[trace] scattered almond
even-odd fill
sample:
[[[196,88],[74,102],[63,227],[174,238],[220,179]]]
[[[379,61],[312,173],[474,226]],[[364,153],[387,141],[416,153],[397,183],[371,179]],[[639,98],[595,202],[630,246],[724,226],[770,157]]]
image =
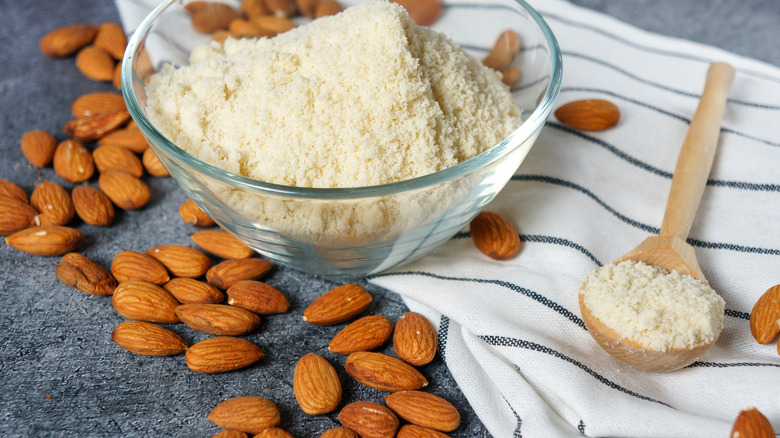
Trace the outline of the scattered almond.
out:
[[[215,2],[205,2],[209,4],[191,14],[192,25],[195,30],[202,33],[212,33],[220,29],[227,29],[230,22],[234,19],[239,18],[238,12],[226,4]]]
[[[292,29],[296,26],[290,19],[282,17],[270,15],[264,15],[253,18],[251,23],[258,27],[278,34]]]
[[[187,350],[187,343],[178,335],[172,331],[152,323],[141,321],[124,321],[117,325],[112,334],[112,340],[118,345],[124,349],[133,353],[150,356],[166,356],[179,354]]]
[[[768,289],[757,301],[753,307],[750,317],[750,325],[751,333],[758,343],[762,344],[766,344],[773,341],[780,333],[780,283]]]
[[[68,121],[64,126],[64,132],[70,137],[76,140],[86,142],[97,140],[114,130],[119,128],[126,124],[130,117],[127,110],[115,110],[97,114],[90,116],[78,118]]]
[[[259,316],[242,308],[219,304],[182,304],[176,307],[176,314],[182,322],[191,328],[209,334],[229,336],[242,336],[252,333],[259,327],[261,320]]]
[[[427,318],[415,312],[407,312],[397,321],[393,341],[395,351],[399,358],[412,365],[418,366],[422,366],[431,362],[435,355],[437,347],[437,335],[433,326]]]
[[[115,130],[105,135],[99,139],[98,144],[102,145],[107,144],[119,146],[129,149],[135,153],[142,153],[149,148],[148,142],[147,142],[140,129],[135,126],[128,125],[124,128]]]
[[[521,75],[521,71],[518,67],[510,66],[501,70],[502,74],[502,82],[511,88],[515,86],[519,82]]]
[[[89,294],[99,296],[107,296],[112,295],[117,285],[116,279],[104,268],[84,255],[73,252],[64,255],[58,264],[55,271],[57,278],[67,285],[74,288]]]
[[[151,256],[130,250],[126,250],[118,253],[114,258],[112,262],[111,269],[112,273],[118,281],[122,282],[130,280],[141,280],[158,285],[164,284],[170,280],[168,272],[162,264]]]
[[[401,427],[398,432],[395,438],[449,438],[449,435],[439,431],[411,424],[406,424]]]
[[[94,40],[98,30],[97,26],[89,24],[76,24],[58,28],[46,34],[39,43],[39,48],[44,55],[51,57],[63,57],[71,55]]]
[[[294,438],[291,434],[279,428],[271,428],[263,431],[257,434],[252,438]]]
[[[122,63],[118,62],[115,67],[112,76],[112,84],[116,89],[121,90],[121,71]]]
[[[207,283],[189,278],[174,278],[162,286],[168,291],[182,304],[191,303],[214,304],[224,301],[224,294],[217,288]]]
[[[196,13],[201,11],[206,10],[212,6],[216,2],[210,1],[193,1],[187,3],[183,5],[183,9],[189,14],[192,15]]]
[[[473,241],[478,249],[483,253],[496,260],[506,260],[515,256],[519,251],[521,247],[521,243],[518,232],[510,222],[498,214],[491,212],[483,211],[474,218],[470,224],[470,230]]]
[[[98,172],[102,173],[111,170],[119,170],[124,171],[137,178],[142,177],[144,167],[138,157],[130,150],[120,146],[110,145],[103,145],[96,148],[93,152],[93,159]]]
[[[234,284],[244,280],[253,280],[261,277],[267,273],[273,266],[273,264],[265,260],[257,258],[248,258],[244,259],[226,260],[210,268],[206,274],[206,278],[209,283],[221,289],[227,289]]]
[[[29,203],[28,197],[26,191],[16,184],[8,180],[4,179],[0,179],[0,197],[7,197],[14,198],[24,203]]]
[[[31,254],[43,256],[58,256],[75,250],[83,243],[84,235],[76,229],[62,226],[49,225],[27,228],[16,232],[6,237],[6,243],[10,246],[18,250]]]
[[[343,10],[341,4],[334,0],[321,0],[316,4],[315,9],[315,18],[319,18],[327,16],[335,15]]]
[[[333,337],[329,344],[328,350],[333,353],[345,355],[360,351],[368,351],[377,348],[383,344],[389,339],[393,332],[393,324],[385,317],[378,315],[362,317],[345,327]]]
[[[249,435],[244,432],[235,430],[224,430],[214,435],[210,438],[249,438]]]
[[[52,163],[57,144],[55,138],[48,132],[40,130],[34,130],[24,134],[21,139],[21,150],[26,159],[32,164],[39,167],[43,167]]]
[[[149,201],[151,194],[148,186],[141,180],[124,171],[118,170],[108,170],[100,174],[99,181],[100,188],[117,207],[126,210],[133,210],[141,208]]]
[[[206,339],[191,346],[185,356],[188,367],[193,371],[207,373],[219,373],[232,371],[249,366],[262,359],[263,353],[258,346],[247,340],[239,338],[224,336],[219,336]],[[243,430],[250,433],[254,431],[229,424],[222,425],[213,420],[210,415],[211,421],[224,428]],[[278,422],[265,427],[270,427],[276,425]],[[267,422],[267,416],[260,416],[265,418]]]
[[[558,108],[555,112],[556,118],[562,123],[572,128],[593,131],[600,131],[608,129],[616,125],[620,119],[620,109],[614,104],[606,100],[598,99],[588,99],[568,103]]]
[[[229,23],[228,30],[228,34],[234,38],[240,39],[241,38],[249,38],[267,36],[264,31],[251,21],[241,18],[236,18]]]
[[[270,14],[278,17],[289,18],[295,16],[297,11],[294,0],[264,0],[264,4],[265,8]]]
[[[243,396],[226,400],[215,407],[208,416],[209,420],[216,425],[224,429],[238,430],[251,434],[256,434],[262,432],[263,430],[275,427],[280,423],[281,419],[278,407],[271,401],[262,397],[252,396]]]
[[[515,57],[521,51],[521,41],[517,33],[512,30],[506,30],[499,35],[490,53],[482,60],[482,64],[495,70],[502,71],[509,67]]]
[[[71,106],[71,112],[74,117],[79,118],[88,117],[104,113],[122,111],[126,111],[126,106],[123,98],[121,94],[113,92],[95,92],[82,95],[74,100]]]
[[[303,315],[303,320],[316,325],[332,325],[347,321],[355,317],[367,309],[371,302],[372,298],[370,294],[363,288],[356,284],[346,284],[332,289],[319,297],[306,308]]]
[[[52,181],[44,180],[37,184],[30,197],[30,204],[40,212],[34,219],[35,225],[66,225],[72,220],[75,214],[74,206],[70,194],[60,185]]]
[[[432,394],[420,391],[400,391],[385,396],[386,405],[400,417],[416,425],[446,432],[455,430],[460,423],[460,414],[452,404],[442,398]]]
[[[127,39],[123,29],[119,24],[111,22],[106,22],[101,24],[95,37],[94,45],[102,49],[109,54],[116,60],[122,60],[127,43]]]
[[[178,323],[179,319],[175,311],[178,303],[172,295],[160,286],[152,283],[140,280],[129,280],[120,282],[115,289],[112,298],[112,307],[120,314],[128,319],[159,323]]]
[[[159,245],[144,252],[158,261],[173,275],[177,277],[196,278],[205,274],[211,266],[211,259],[203,253],[193,248],[181,245]]]
[[[102,82],[107,81],[111,81],[115,65],[115,61],[110,54],[98,46],[92,45],[83,48],[76,54],[76,67],[87,77],[92,80]]]
[[[320,438],[360,438],[357,432],[345,427],[335,427],[326,431],[318,437]]]
[[[396,358],[384,354],[372,352],[356,352],[349,355],[345,364],[346,373],[362,384],[379,390],[393,392],[405,390],[416,390],[425,387],[428,383],[426,378],[412,366]]]
[[[266,10],[262,0],[242,0],[240,8],[243,13],[251,20],[259,16],[267,15],[268,11]]]
[[[79,185],[74,188],[71,194],[76,214],[87,224],[98,226],[107,226],[113,223],[115,215],[113,204],[109,198],[102,192],[98,189],[87,186]]]
[[[56,174],[65,180],[72,183],[78,183],[88,180],[94,173],[95,168],[93,159],[86,147],[77,140],[67,139],[59,144],[56,149],[53,158],[53,167]]]
[[[231,285],[226,291],[228,298],[227,303],[231,305],[245,309],[257,314],[263,315],[283,313],[289,309],[290,304],[287,298],[277,289],[265,283],[253,280],[244,280]]]
[[[190,198],[179,207],[179,213],[183,221],[191,226],[200,227],[210,227],[216,225],[214,221]],[[229,236],[249,251],[244,252],[248,258],[253,252],[250,248],[231,236]],[[216,243],[214,248],[219,248],[222,246]],[[243,258],[241,257],[222,257],[225,258]],[[193,240],[195,239],[193,235]]]
[[[442,4],[441,0],[393,0],[393,2],[398,3],[406,9],[410,16],[417,25],[424,26],[429,26],[435,22],[441,14]]]
[[[165,168],[152,148],[147,148],[143,153],[142,159],[144,167],[150,175],[158,177],[165,177],[170,176],[166,168]]]
[[[299,405],[304,412],[311,415],[325,414],[334,411],[340,402],[342,394],[342,387],[336,371],[326,359],[313,353],[309,353],[300,358],[295,367],[293,383],[295,397]]]
[[[230,233],[219,230],[205,230],[194,233],[191,237],[195,244],[205,251],[216,256],[227,259],[242,259],[251,257],[254,253],[252,249]]]
[[[768,420],[759,410],[754,407],[750,407],[740,412],[733,426],[730,436],[732,438],[775,438],[776,435],[771,424]]]
[[[319,0],[296,0],[295,3],[298,10],[300,14],[310,19],[316,18],[315,12]]]
[[[13,198],[8,196],[0,196],[0,235],[8,235],[25,229],[33,225],[36,217],[38,215],[38,211],[27,203],[22,201],[17,198]]]
[[[361,437],[368,438],[390,438],[394,437],[399,427],[400,422],[395,414],[388,408],[380,404],[367,401],[358,401],[346,405],[341,411],[338,416],[339,421],[345,426],[357,432]]]

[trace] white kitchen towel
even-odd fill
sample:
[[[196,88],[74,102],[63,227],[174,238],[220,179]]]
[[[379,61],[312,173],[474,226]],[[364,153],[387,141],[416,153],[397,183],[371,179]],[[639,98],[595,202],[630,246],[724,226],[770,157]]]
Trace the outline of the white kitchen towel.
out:
[[[558,104],[585,98],[604,98],[620,106],[622,121],[612,130],[595,133],[568,129],[551,116],[531,153],[497,199],[487,207],[515,223],[525,247],[510,261],[493,261],[476,250],[466,230],[423,259],[387,273],[371,277],[369,281],[402,295],[409,307],[434,321],[440,336],[440,351],[453,376],[490,433],[496,437],[726,437],[740,409],[756,405],[780,432],[780,361],[775,344],[758,345],[750,335],[748,317],[753,304],[766,289],[780,282],[780,69],[702,45],[647,33],[611,18],[558,0],[531,1],[553,30],[563,51],[564,77]],[[577,300],[578,289],[588,273],[619,256],[659,230],[677,156],[703,86],[706,70],[712,61],[729,61],[737,70],[726,111],[715,164],[689,238],[710,284],[725,298],[727,308],[722,337],[708,354],[686,369],[664,374],[636,371],[611,358],[595,344],[582,323]],[[132,30],[158,0],[116,0],[126,30]],[[501,14],[507,11],[487,1],[448,0],[444,10],[469,7],[476,23],[491,23],[479,15]],[[489,46],[469,48],[484,57]]]

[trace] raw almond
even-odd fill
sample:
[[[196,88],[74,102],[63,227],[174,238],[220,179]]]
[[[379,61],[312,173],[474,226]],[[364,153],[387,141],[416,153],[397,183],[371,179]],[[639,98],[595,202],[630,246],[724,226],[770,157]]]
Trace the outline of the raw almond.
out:
[[[340,402],[342,395],[342,385],[334,368],[325,358],[313,353],[308,353],[299,359],[295,367],[293,383],[295,397],[299,405],[304,412],[311,415],[325,414],[334,411]]]
[[[212,33],[220,29],[227,29],[230,22],[234,19],[239,18],[238,12],[226,4],[215,2],[207,2],[209,4],[193,13],[191,18],[193,28],[197,31],[203,33]]]
[[[240,281],[247,280],[253,280],[261,277],[267,273],[273,266],[270,262],[257,258],[248,258],[244,259],[226,260],[210,268],[206,274],[206,278],[209,283],[221,289],[227,289],[234,284]]]
[[[83,243],[84,235],[76,229],[62,226],[48,225],[27,228],[16,232],[6,237],[6,243],[10,246],[18,250],[35,255],[46,256],[58,256],[75,250]]]
[[[124,349],[133,353],[150,356],[166,356],[179,354],[187,350],[187,343],[178,335],[172,331],[152,323],[141,321],[124,321],[117,325],[112,333],[112,340],[118,345]]]
[[[261,37],[266,36],[261,28],[252,22],[242,18],[236,18],[229,23],[228,30],[228,34],[233,37],[238,39],[243,38]]]
[[[266,10],[272,15],[279,17],[290,18],[296,15],[297,10],[295,4],[294,0],[264,0],[264,5]]]
[[[766,344],[773,341],[780,332],[780,283],[768,289],[757,301],[753,307],[750,317],[750,325],[751,333],[758,343],[762,344]]]
[[[126,210],[133,210],[141,208],[149,201],[151,194],[148,186],[141,180],[124,171],[118,170],[108,170],[100,174],[99,181],[100,188],[117,207]]]
[[[118,253],[114,258],[112,262],[111,269],[112,273],[118,281],[122,282],[130,280],[141,280],[158,285],[164,284],[170,280],[168,272],[162,264],[151,256],[130,250],[126,250]]]
[[[26,159],[32,164],[39,167],[43,167],[51,164],[57,144],[55,138],[48,132],[40,130],[34,130],[24,134],[21,139],[21,150]]]
[[[460,423],[460,414],[450,402],[432,394],[420,391],[400,391],[385,396],[385,401],[388,407],[394,411],[398,416],[416,425],[446,432],[455,430]]]
[[[281,419],[278,407],[271,401],[262,397],[252,396],[243,396],[230,399],[223,402],[216,406],[208,415],[209,420],[216,425],[224,429],[238,430],[251,434],[256,434],[261,432],[266,429],[272,428],[278,425]]]
[[[143,153],[142,159],[144,167],[150,175],[158,177],[165,177],[170,176],[166,168],[165,168],[152,148],[147,148]]]
[[[558,108],[555,112],[556,118],[562,123],[572,128],[593,131],[600,131],[608,129],[616,125],[620,119],[620,109],[614,104],[606,100],[598,99],[588,99],[568,103]]]
[[[189,348],[185,356],[188,367],[193,371],[207,373],[219,373],[232,371],[249,366],[262,359],[263,353],[258,346],[247,340],[239,338],[224,336],[218,336],[196,343]],[[251,433],[253,430],[234,427],[230,424],[223,425],[213,420],[211,421],[222,427],[243,430]],[[256,414],[256,421],[262,418],[264,424],[268,423],[268,416]],[[265,428],[277,425],[278,421],[273,424],[268,424]]]
[[[77,53],[75,62],[76,66],[79,70],[83,74],[90,79],[101,82],[107,81],[111,81],[115,65],[115,61],[110,54],[98,46],[92,45],[83,48]]]
[[[35,217],[34,222],[38,225],[66,225],[72,220],[75,214],[74,206],[70,195],[62,186],[52,181],[45,180],[37,184],[30,197],[30,204],[41,213]]]
[[[120,314],[128,319],[159,323],[178,323],[179,319],[175,311],[178,303],[172,295],[160,286],[152,283],[140,280],[129,280],[120,282],[115,289],[112,298],[112,307]]]
[[[210,227],[215,225],[215,223],[192,199],[188,199],[179,207],[179,213],[183,221],[191,226],[200,227]],[[231,236],[230,236],[234,241],[240,243],[240,247],[247,248],[244,252],[248,258],[253,252],[250,248]],[[244,257],[222,257],[225,258],[246,258]],[[220,248],[220,244],[215,244],[215,248]]]
[[[81,186],[75,186],[71,194],[76,214],[87,224],[98,226],[107,226],[113,223],[115,215],[113,204],[109,198],[102,192],[98,189],[92,187],[79,185]]]
[[[183,9],[189,14],[192,15],[196,13],[207,9],[212,6],[216,2],[208,1],[193,1],[183,5]]]
[[[121,69],[122,63],[118,62],[115,67],[113,72],[112,79],[112,84],[116,89],[121,90]]]
[[[306,308],[303,315],[303,320],[312,324],[319,325],[332,325],[347,321],[355,317],[367,309],[371,302],[372,298],[370,294],[363,288],[356,284],[346,284],[332,289],[319,297]]]
[[[771,424],[768,420],[759,410],[754,407],[750,407],[740,412],[733,426],[730,437],[735,438],[775,438],[775,433]]]
[[[442,4],[441,0],[393,0],[394,2],[399,4],[405,8],[415,23],[421,26],[428,26],[434,23],[441,14]]]
[[[58,28],[46,34],[39,42],[39,48],[44,55],[51,57],[63,57],[71,55],[94,40],[98,30],[97,26],[89,24],[76,24]]]
[[[362,317],[345,327],[333,337],[329,344],[328,349],[332,352],[337,354],[348,355],[355,352],[372,350],[379,347],[389,339],[393,332],[393,324],[385,317],[378,315]]]
[[[395,438],[449,438],[450,436],[442,432],[436,430],[423,427],[411,424],[406,424],[400,428]]]
[[[256,17],[269,14],[267,10],[266,10],[262,0],[242,0],[240,8],[241,10],[250,20]]]
[[[4,179],[0,179],[0,197],[7,197],[14,198],[24,203],[29,203],[28,197],[26,191],[16,184],[8,180]]]
[[[406,362],[416,366],[426,365],[432,361],[435,355],[437,347],[437,334],[432,324],[423,316],[414,312],[407,312],[397,321],[393,341],[394,348],[397,356]]]
[[[316,18],[315,12],[319,0],[296,0],[295,3],[298,10],[302,15],[310,19]]]
[[[99,296],[107,296],[112,295],[117,285],[116,279],[103,267],[82,254],[73,252],[64,255],[60,260],[55,271],[57,278],[67,285],[74,288],[89,294]]]
[[[294,438],[291,434],[279,428],[271,428],[263,431],[257,434],[252,438]]]
[[[0,196],[0,235],[8,235],[25,229],[33,225],[36,217],[38,215],[38,211],[27,203],[22,201],[17,198],[13,198],[8,196]]]
[[[315,9],[315,18],[319,18],[327,16],[335,15],[343,10],[341,4],[334,0],[321,0],[316,4]]]
[[[158,261],[172,274],[177,277],[196,278],[205,274],[211,266],[211,261],[208,256],[196,249],[181,245],[159,245],[144,252]]]
[[[210,438],[249,438],[249,435],[244,432],[235,430],[224,430],[215,434]]]
[[[111,145],[103,145],[96,148],[93,152],[93,158],[98,171],[101,173],[111,170],[121,170],[129,173],[136,178],[140,178],[143,174],[144,167],[138,157],[130,150],[119,146]]]
[[[357,432],[345,427],[335,427],[328,430],[319,436],[319,438],[360,438]]]
[[[97,140],[114,130],[119,128],[126,124],[130,117],[128,111],[123,109],[100,113],[90,116],[73,119],[67,122],[64,126],[64,132],[70,137],[79,141],[88,142]]]
[[[116,23],[110,22],[106,22],[101,24],[95,37],[94,45],[102,49],[109,54],[116,60],[121,60],[123,56],[127,43],[127,38],[121,26]]]
[[[290,19],[271,15],[258,16],[252,20],[253,24],[262,29],[268,30],[277,34],[285,32],[294,28],[295,24]]]
[[[194,233],[191,237],[195,244],[205,251],[218,257],[229,259],[242,259],[251,257],[254,253],[252,249],[234,236],[227,232],[219,230],[204,230]]]
[[[243,308],[257,314],[263,315],[283,313],[289,309],[290,304],[287,298],[277,289],[265,283],[253,280],[244,280],[231,285],[226,291],[228,298],[227,303],[231,305]]]
[[[79,118],[88,117],[109,112],[126,111],[126,106],[123,98],[121,94],[113,92],[95,92],[82,95],[74,100],[71,106],[71,112],[74,117]]]
[[[521,247],[521,243],[518,232],[510,222],[496,213],[483,211],[474,218],[470,224],[470,231],[474,242],[478,250],[496,260],[506,260],[515,256],[519,251]]]
[[[521,41],[517,33],[511,30],[506,30],[499,35],[490,53],[482,60],[482,64],[495,70],[502,71],[510,65],[515,57],[521,51]]]
[[[189,278],[174,278],[162,286],[167,290],[182,304],[191,303],[214,304],[224,301],[224,294],[217,288],[207,283]]]
[[[518,67],[510,66],[501,70],[502,74],[502,82],[511,88],[515,86],[519,82],[521,75],[521,71]]]
[[[400,422],[395,414],[388,408],[380,404],[367,401],[358,401],[346,405],[341,411],[338,416],[339,421],[345,426],[355,431],[363,438],[390,438],[394,437],[399,427]]]
[[[193,329],[209,334],[229,336],[242,336],[252,333],[259,327],[261,320],[258,315],[241,308],[219,304],[182,304],[176,307],[176,313],[180,320]]]
[[[357,381],[367,386],[384,391],[393,392],[405,390],[416,390],[425,387],[428,383],[424,376],[412,366],[398,359],[384,354],[372,352],[357,352],[349,355],[345,364],[345,371]]]
[[[136,153],[143,153],[149,148],[148,143],[140,129],[135,126],[129,126],[129,125],[124,128],[115,130],[105,135],[99,139],[98,144],[102,145],[107,144],[119,146],[126,148]]]
[[[93,159],[88,149],[77,140],[67,139],[59,144],[56,149],[53,158],[53,167],[56,174],[65,180],[72,183],[77,183],[85,181],[92,177],[95,169]]]

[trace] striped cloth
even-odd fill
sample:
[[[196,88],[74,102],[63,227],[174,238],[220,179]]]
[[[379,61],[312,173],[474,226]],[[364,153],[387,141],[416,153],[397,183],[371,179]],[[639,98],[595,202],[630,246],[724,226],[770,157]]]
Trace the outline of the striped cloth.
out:
[[[511,220],[518,227],[524,247],[515,259],[497,263],[477,251],[465,230],[429,256],[391,272],[373,277],[369,281],[402,295],[410,308],[437,322],[441,354],[463,392],[492,435],[501,437],[608,436],[633,437],[727,437],[739,410],[755,405],[780,432],[780,361],[775,344],[757,345],[749,331],[749,314],[759,295],[780,281],[780,69],[709,47],[647,33],[606,16],[559,1],[531,1],[552,28],[563,50],[564,78],[558,104],[585,98],[606,98],[619,106],[623,116],[617,128],[595,134],[569,129],[551,117],[530,154],[497,199],[486,208]],[[667,374],[640,372],[619,363],[599,348],[584,327],[577,302],[579,287],[588,273],[623,254],[659,230],[677,156],[703,86],[706,70],[711,61],[728,61],[738,70],[726,109],[717,157],[689,238],[710,285],[724,297],[727,309],[722,335],[713,350],[689,367]],[[451,2],[447,8],[474,7],[474,3]],[[488,7],[473,14],[495,13]]]

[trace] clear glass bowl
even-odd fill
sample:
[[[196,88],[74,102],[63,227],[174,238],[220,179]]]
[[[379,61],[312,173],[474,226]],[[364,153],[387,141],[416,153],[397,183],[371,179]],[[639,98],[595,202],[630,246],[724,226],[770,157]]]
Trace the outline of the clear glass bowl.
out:
[[[154,69],[165,63],[186,65],[191,48],[210,39],[193,31],[181,0],[168,0],[149,14],[130,38],[121,73],[123,94],[130,113],[167,170],[189,196],[222,227],[272,261],[309,273],[334,278],[354,278],[384,271],[421,257],[448,240],[458,232],[496,196],[518,168],[537,138],[558,94],[562,75],[560,51],[552,32],[537,12],[522,0],[493,0],[489,3],[445,3],[442,15],[432,28],[444,33],[479,60],[486,55],[501,32],[510,28],[520,35],[524,47],[513,64],[522,71],[521,81],[512,89],[514,100],[524,112],[524,122],[509,136],[482,154],[447,169],[414,179],[377,186],[332,189],[292,187],[266,183],[228,172],[195,158],[170,141],[150,122],[145,113],[146,97],[144,86]]]

